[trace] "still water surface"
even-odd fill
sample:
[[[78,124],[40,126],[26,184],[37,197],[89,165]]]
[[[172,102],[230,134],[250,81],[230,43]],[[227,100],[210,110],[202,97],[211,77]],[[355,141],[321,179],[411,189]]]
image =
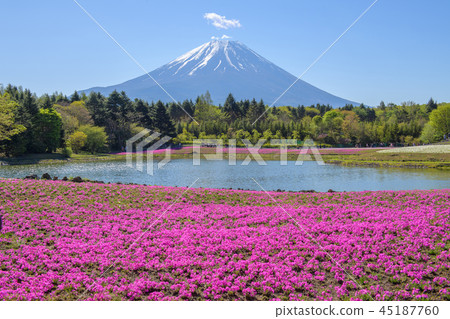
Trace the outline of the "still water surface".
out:
[[[227,160],[217,161],[210,161],[202,160],[199,166],[194,166],[192,159],[177,159],[170,162],[160,170],[155,167],[153,176],[126,166],[126,161],[79,163],[47,164],[7,166],[0,166],[0,177],[15,178],[21,178],[33,174],[40,176],[45,173],[61,178],[65,176],[70,177],[78,176],[92,180],[100,180],[106,182],[115,182],[173,186],[189,186],[198,178],[193,187],[246,189],[261,190],[252,177],[266,190],[288,190],[292,191],[305,190],[326,191],[330,189],[341,191],[386,190],[437,189],[450,188],[450,170],[416,169],[349,167],[330,165],[321,166],[314,162],[306,162],[301,166],[295,166],[295,162],[288,162],[287,166],[283,166],[277,161],[267,161],[265,166],[260,166],[255,160],[246,165],[241,165],[243,161],[237,161],[237,165],[230,166]]]

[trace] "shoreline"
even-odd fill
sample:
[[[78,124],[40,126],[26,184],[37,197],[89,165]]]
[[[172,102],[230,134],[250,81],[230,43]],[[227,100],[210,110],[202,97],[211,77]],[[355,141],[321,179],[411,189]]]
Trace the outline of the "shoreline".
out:
[[[350,166],[373,167],[400,168],[423,169],[450,169],[450,153],[416,153],[380,152],[380,149],[365,148],[353,149],[318,149],[325,163],[335,165]],[[57,152],[53,154],[31,154],[18,157],[4,158],[0,158],[0,166],[26,165],[49,164],[80,163],[85,163],[97,161],[125,161],[128,155],[121,153],[89,154],[75,154],[70,158],[66,158]],[[193,159],[194,154],[192,148],[184,148],[177,150],[172,150],[170,155],[172,160],[183,159]],[[298,160],[307,161],[315,160],[310,152],[306,155],[299,155],[300,149],[288,150],[286,160],[290,161],[294,161]],[[274,149],[262,149],[263,152],[258,152],[262,159],[266,161],[280,161],[280,154]],[[253,158],[248,152],[236,152],[235,160],[243,160],[249,155]],[[215,154],[215,148],[204,148],[201,154]],[[164,152],[153,153],[154,159],[159,159],[165,156]],[[228,160],[230,154],[223,152],[223,159]],[[137,157],[138,153],[132,153],[133,160]]]
[[[132,183],[112,182],[108,182],[85,179],[78,176],[73,178],[64,177],[61,179],[55,179],[51,178],[47,179],[42,177],[32,178],[29,176],[22,178],[8,178],[0,176],[0,183],[4,181],[18,181],[49,182],[56,182],[54,183],[63,182],[73,184],[93,184],[107,186],[125,186],[123,187],[132,186],[140,187],[163,188],[168,188],[190,190],[218,191],[243,192],[249,192],[266,193],[261,190],[248,189],[240,188],[214,188],[206,187],[172,186],[158,185],[142,184]],[[276,189],[278,190],[269,190],[266,192],[273,193],[282,193],[297,194],[314,193],[318,194],[323,193],[348,193],[359,192],[357,191],[337,191],[330,189],[324,192],[320,191],[312,190],[294,190],[296,191]],[[49,173],[43,174],[45,175]]]
[[[177,190],[184,190],[218,192],[232,192],[255,193],[269,193],[281,195],[282,194],[296,195],[301,194],[314,194],[318,195],[323,194],[344,194],[363,193],[386,192],[401,192],[432,191],[450,191],[450,188],[419,189],[381,190],[334,190],[330,188],[326,191],[321,191],[312,189],[298,190],[286,190],[282,189],[270,190],[265,191],[260,189],[232,188],[217,188],[197,186],[199,187],[160,185],[144,184],[120,182],[107,182],[95,180],[91,180],[78,176],[69,178],[65,176],[63,178],[51,177],[49,173],[44,173],[41,177],[34,175],[28,176],[21,178],[9,178],[0,176],[0,183],[5,181],[22,182],[42,182],[76,184],[82,185],[85,184],[89,184],[101,186],[124,187],[142,187],[159,188],[164,189],[169,188]]]

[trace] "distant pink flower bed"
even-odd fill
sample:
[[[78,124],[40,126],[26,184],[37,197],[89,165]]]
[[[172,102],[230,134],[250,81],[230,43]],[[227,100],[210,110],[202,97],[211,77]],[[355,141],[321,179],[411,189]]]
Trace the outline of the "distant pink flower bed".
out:
[[[450,190],[357,192],[349,193],[270,193],[283,208],[276,206],[265,192],[200,189],[185,191],[184,188],[43,181],[0,180],[0,211],[3,216],[4,228],[0,235],[0,300],[312,300],[450,300],[449,268],[450,264]]]
[[[378,147],[374,148],[317,148],[321,154],[352,154],[373,149],[389,149],[385,147]],[[191,154],[194,149],[192,146],[187,146],[180,149],[160,149],[152,151],[144,151],[140,153],[147,153],[160,154],[164,153],[168,151],[172,154]],[[223,149],[212,147],[200,147],[200,152],[204,152],[213,153],[217,151],[221,151],[224,153],[229,153],[230,149],[226,147],[222,148]],[[259,154],[280,154],[280,148],[260,148],[258,151]],[[249,150],[244,147],[238,147],[234,150],[236,154],[249,154]],[[300,154],[302,148],[295,149],[289,148],[288,153]],[[132,152],[121,152],[116,155],[126,155]],[[311,154],[311,150],[308,150],[308,154]],[[135,154],[138,152],[134,152],[131,154]]]

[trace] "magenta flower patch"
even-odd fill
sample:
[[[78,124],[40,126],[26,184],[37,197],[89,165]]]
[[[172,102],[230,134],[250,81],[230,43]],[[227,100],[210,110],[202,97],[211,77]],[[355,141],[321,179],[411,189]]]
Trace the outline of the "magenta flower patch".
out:
[[[0,234],[0,300],[327,300],[449,300],[450,232],[450,190],[357,192],[349,193],[269,193],[283,208],[278,207],[265,192],[203,189],[186,190],[182,188],[44,181],[2,180],[0,184],[0,213],[3,217],[3,229]]]

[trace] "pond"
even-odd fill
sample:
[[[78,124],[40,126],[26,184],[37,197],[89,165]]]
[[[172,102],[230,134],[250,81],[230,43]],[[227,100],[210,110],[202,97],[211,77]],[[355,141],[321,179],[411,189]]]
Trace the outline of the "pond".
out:
[[[246,165],[242,165],[242,161],[237,161],[236,165],[230,166],[227,160],[213,161],[202,160],[199,166],[193,166],[193,159],[177,159],[170,162],[158,170],[155,165],[153,176],[127,166],[125,161],[103,161],[83,163],[75,163],[71,162],[54,164],[0,166],[0,177],[13,178],[21,178],[33,174],[40,176],[45,173],[61,178],[65,176],[70,177],[80,176],[87,179],[108,182],[135,183],[139,184],[173,186],[189,186],[196,181],[193,187],[216,188],[224,188],[262,190],[256,181],[266,190],[285,190],[294,191],[305,190],[326,191],[330,189],[337,191],[390,190],[435,189],[450,188],[450,171],[433,169],[374,168],[368,167],[348,167],[333,165],[320,165],[312,161],[305,161],[301,166],[296,166],[294,162],[288,162],[287,166],[283,166],[277,161],[267,161],[265,166],[258,165],[257,161],[252,161]]]

